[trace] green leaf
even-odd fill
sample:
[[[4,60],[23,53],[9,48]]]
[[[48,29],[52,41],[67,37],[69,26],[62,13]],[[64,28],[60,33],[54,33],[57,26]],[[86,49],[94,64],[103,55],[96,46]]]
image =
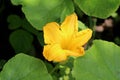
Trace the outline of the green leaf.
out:
[[[45,66],[46,64],[46,66],[49,73],[52,69],[53,71],[53,67],[54,68],[52,64],[46,61],[44,61]]]
[[[9,24],[8,28],[9,26],[9,30],[10,28],[11,30],[19,28],[22,24],[22,21],[20,17],[16,15],[10,15],[10,17],[9,15],[7,20]]]
[[[59,22],[63,22],[66,17],[67,16],[71,13],[75,12],[74,11],[74,7],[72,6],[74,6],[72,1],[70,0],[64,0],[63,5],[65,5],[63,9],[62,8],[62,12],[60,18],[61,21]]]
[[[33,44],[32,46],[33,38],[33,36],[29,33],[23,30],[18,30],[14,31],[10,36],[10,39],[9,40],[16,53],[24,52],[25,53],[29,53],[33,47],[32,48]]]
[[[120,80],[120,61],[119,63],[120,59],[120,47],[111,42],[104,41],[100,40],[96,40],[93,42],[93,46],[86,52],[85,56],[77,58],[74,63],[74,67],[72,73],[76,80]]]
[[[85,24],[80,21],[78,21],[78,29],[81,30],[86,29],[87,28]]]
[[[38,30],[36,30],[25,18],[23,19],[22,20],[22,28],[31,33],[35,35],[36,37],[39,33],[40,34]]]
[[[72,3],[72,0],[50,0],[52,1],[48,0],[11,0],[14,5],[22,5],[22,11],[23,11],[25,15],[28,20],[33,26],[34,27],[39,30],[42,30],[42,28],[46,23],[56,21],[60,19],[62,14],[63,17],[62,18],[66,15],[70,14],[74,12],[74,7]]]
[[[37,38],[39,42],[41,45],[42,46],[44,46],[45,45],[43,36],[43,32],[39,32],[41,33],[37,35]]]
[[[0,59],[0,68],[1,70],[6,62],[6,60],[2,59]]]
[[[21,53],[22,54],[19,54],[14,57],[7,62],[4,67],[0,74],[0,80],[52,80],[52,76],[51,78],[50,74],[48,74],[47,70],[43,62],[40,60],[36,58],[26,55]]]
[[[41,45],[41,46],[45,46],[44,45],[43,32],[41,31],[39,31],[32,27],[30,23],[25,19],[21,20],[23,21],[22,25],[22,29],[23,28],[27,31],[33,34],[37,37],[38,40]]]
[[[100,18],[107,18],[108,17],[118,9],[120,4],[120,0],[75,0],[76,4],[78,4],[78,5],[82,11],[86,14],[90,16],[92,16]]]
[[[120,38],[119,37],[115,37],[114,42],[119,45],[120,45]]]
[[[84,13],[74,1],[74,6],[76,14],[79,14],[77,15],[79,19],[83,19],[81,18],[84,17]]]

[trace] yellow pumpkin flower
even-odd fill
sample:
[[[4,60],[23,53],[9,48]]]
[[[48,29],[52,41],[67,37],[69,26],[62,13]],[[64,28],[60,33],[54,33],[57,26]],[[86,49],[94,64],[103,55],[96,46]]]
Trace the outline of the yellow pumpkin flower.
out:
[[[60,25],[55,22],[52,22],[47,24],[43,27],[44,37],[44,41],[46,45],[44,45],[43,56],[49,61],[59,62],[64,61],[66,60],[68,56],[76,56],[74,57],[83,56],[84,54],[84,49],[83,44],[84,46],[86,42],[91,38],[92,34],[92,30],[88,29],[83,30],[78,32],[78,23],[77,16],[75,13],[71,15],[66,17],[66,18],[62,24]]]

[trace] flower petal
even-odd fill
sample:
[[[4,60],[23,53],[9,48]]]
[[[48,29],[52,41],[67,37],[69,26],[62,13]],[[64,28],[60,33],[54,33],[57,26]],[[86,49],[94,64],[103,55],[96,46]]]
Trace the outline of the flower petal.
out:
[[[77,45],[82,46],[86,44],[91,37],[92,35],[92,30],[90,29],[86,29],[81,31],[77,33],[76,32],[75,41],[74,39],[75,44],[73,45],[75,45],[79,44]]]
[[[72,50],[68,50],[66,51],[68,56],[73,56],[77,57],[85,55],[84,54],[84,48],[82,47],[75,47],[73,46]]]
[[[62,32],[66,34],[66,37],[72,36],[72,34],[76,31],[78,31],[78,26],[77,15],[75,13],[71,15],[66,17],[64,21],[61,25],[61,28]]]
[[[44,46],[43,55],[48,61],[60,62],[66,60],[67,59],[67,55],[65,51],[65,50],[62,49],[59,44],[54,44],[52,45],[46,45]]]
[[[47,44],[55,43],[59,43],[61,39],[61,34],[60,27],[56,22],[53,22],[49,23],[43,27],[44,37],[44,42]]]

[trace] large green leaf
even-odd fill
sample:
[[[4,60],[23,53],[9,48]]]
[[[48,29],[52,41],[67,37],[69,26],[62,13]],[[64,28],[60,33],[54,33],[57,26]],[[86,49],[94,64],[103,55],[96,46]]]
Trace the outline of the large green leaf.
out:
[[[52,1],[48,0],[11,0],[13,4],[18,5],[22,5],[22,11],[23,11],[25,15],[28,20],[33,26],[34,27],[39,30],[42,30],[42,28],[46,23],[59,20],[60,18],[63,19],[64,17],[65,16],[74,12],[74,7],[72,1],[73,0],[50,0]]]
[[[2,72],[0,74],[0,80],[52,80],[52,76],[51,78],[50,74],[48,74],[47,70],[44,64],[41,60],[35,58],[24,54],[19,54],[17,55],[8,61],[3,68]]]
[[[83,12],[90,16],[92,16],[102,18],[107,18],[108,17],[117,10],[120,4],[120,0],[75,0],[75,1]]]
[[[120,59],[120,47],[116,45],[111,42],[104,41],[100,40],[95,40],[92,47],[86,52],[85,56],[77,58],[74,63],[74,67],[72,73],[76,80],[120,80],[120,61],[119,63]]]

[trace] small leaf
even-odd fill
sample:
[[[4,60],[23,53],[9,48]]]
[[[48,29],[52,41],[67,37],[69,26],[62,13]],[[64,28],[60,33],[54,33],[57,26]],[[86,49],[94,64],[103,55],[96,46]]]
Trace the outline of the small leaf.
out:
[[[41,45],[42,46],[44,46],[45,42],[44,44],[43,32],[40,32],[37,36],[37,38],[39,42]]]
[[[2,59],[0,59],[0,68],[1,70],[6,62],[6,60]]]
[[[115,37],[114,42],[119,45],[120,45],[120,38],[119,37]]]
[[[19,28],[22,24],[22,21],[20,17],[16,15],[10,15],[10,17],[9,15],[7,20],[9,24],[8,28],[9,26],[9,30],[10,28],[11,30]]]
[[[70,3],[72,3],[72,0],[66,0],[68,1],[64,0],[50,0],[52,1],[48,0],[11,0],[12,3],[16,5],[22,5],[22,10],[24,13],[27,19],[32,25],[34,27],[39,30],[42,30],[43,27],[46,23],[55,21],[59,19],[60,19],[62,13],[62,16],[66,15],[65,16],[74,12],[73,8],[74,8],[73,4]],[[68,3],[66,2],[69,1]],[[69,2],[70,4],[68,4]]]
[[[33,36],[27,32],[23,30],[17,30],[13,32],[10,36],[10,42],[16,53],[24,52],[25,53],[29,53],[33,47],[32,48],[33,44],[32,46],[33,38]]]
[[[85,56],[77,58],[74,63],[74,67],[72,73],[76,80],[120,80],[120,61],[119,63],[120,59],[120,47],[116,45],[111,42],[104,41],[100,40],[96,40],[93,42],[93,46],[86,52]]]
[[[22,54],[19,54],[14,57],[7,62],[4,67],[0,74],[0,80],[52,80],[52,76],[51,78],[50,74],[48,74],[47,70],[43,62],[40,60],[36,58],[26,55],[21,53]]]
[[[80,21],[78,21],[78,29],[81,30],[86,29],[87,28],[84,23],[83,23]]]
[[[75,0],[76,4],[78,4],[78,5],[82,11],[86,14],[90,16],[92,16],[100,18],[106,18],[110,16],[111,16],[111,14],[115,12],[119,7],[120,3],[120,0]]]

